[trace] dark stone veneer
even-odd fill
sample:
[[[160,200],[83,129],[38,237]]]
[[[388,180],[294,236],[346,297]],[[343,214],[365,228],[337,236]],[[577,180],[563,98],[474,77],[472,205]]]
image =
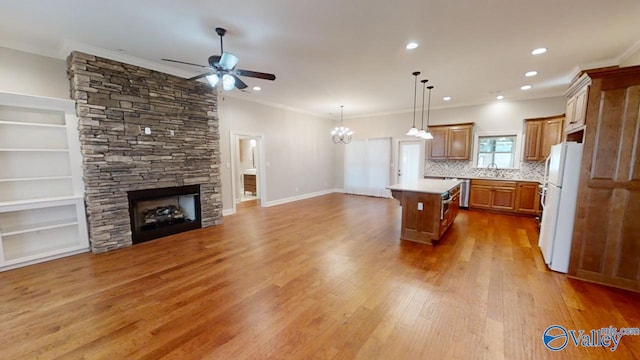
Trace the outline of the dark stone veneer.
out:
[[[132,245],[127,191],[197,184],[201,184],[202,227],[222,224],[222,205],[220,167],[220,152],[216,92],[207,85],[139,67],[73,51],[67,59],[72,98],[76,101],[83,165],[83,172],[89,232],[92,252],[99,253]],[[144,135],[145,126],[151,129],[151,135]]]

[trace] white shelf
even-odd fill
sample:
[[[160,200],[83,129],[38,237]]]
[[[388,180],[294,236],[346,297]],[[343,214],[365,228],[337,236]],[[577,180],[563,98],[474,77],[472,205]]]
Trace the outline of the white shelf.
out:
[[[52,128],[56,128],[65,129],[67,125],[53,124],[40,123],[20,122],[12,121],[0,120],[0,124],[8,125],[27,126],[47,127]]]
[[[35,208],[55,206],[66,203],[71,203],[83,199],[83,196],[77,196],[73,196],[53,197],[47,198],[43,198],[11,201],[0,202],[0,208],[5,207],[11,207],[22,206],[26,208]]]
[[[55,244],[50,246],[41,248],[24,254],[20,249],[14,249],[9,247],[4,250],[6,259],[4,265],[10,266],[19,263],[26,262],[37,263],[35,262],[46,261],[48,257],[56,258],[61,256],[55,256],[65,252],[70,252],[76,250],[82,250],[86,251],[88,247],[82,244]]]
[[[5,230],[0,230],[2,237],[7,237],[21,234],[25,233],[58,228],[70,226],[77,226],[78,224],[77,219],[67,219],[62,221],[53,221],[40,223],[38,224],[28,225],[3,229]]]
[[[26,149],[6,148],[0,148],[0,152],[67,152],[68,154],[69,150],[67,149]]]
[[[49,177],[34,177],[24,178],[4,179],[0,179],[0,182],[12,182],[31,181],[38,181],[51,180],[72,179],[72,177],[70,176],[51,176]]]
[[[0,92],[0,271],[87,251],[89,247],[82,179],[82,162],[74,101],[38,97]]]

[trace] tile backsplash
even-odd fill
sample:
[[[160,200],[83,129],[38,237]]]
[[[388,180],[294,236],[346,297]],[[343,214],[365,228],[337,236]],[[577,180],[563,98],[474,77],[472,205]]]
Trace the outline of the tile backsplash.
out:
[[[473,167],[473,161],[459,160],[444,160],[438,161],[426,160],[424,172],[424,176],[452,177],[467,178],[491,178],[515,180],[534,181],[539,182],[543,180],[544,172],[544,162],[520,162],[520,169],[495,169],[479,168]]]

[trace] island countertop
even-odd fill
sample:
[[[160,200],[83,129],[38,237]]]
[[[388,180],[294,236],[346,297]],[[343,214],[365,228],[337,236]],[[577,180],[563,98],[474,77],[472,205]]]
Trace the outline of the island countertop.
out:
[[[446,192],[450,190],[462,182],[459,180],[450,180],[428,179],[418,179],[418,180],[406,183],[392,185],[386,188],[393,191],[403,191],[423,193],[434,194],[441,194]]]

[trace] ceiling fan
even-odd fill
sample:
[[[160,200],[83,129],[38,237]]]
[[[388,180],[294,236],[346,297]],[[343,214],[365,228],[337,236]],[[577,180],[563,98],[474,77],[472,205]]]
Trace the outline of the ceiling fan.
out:
[[[223,38],[226,33],[226,29],[218,27],[215,30],[220,38],[220,47],[221,55],[213,55],[208,58],[208,66],[181,61],[168,59],[161,59],[165,61],[195,66],[207,69],[207,72],[190,78],[189,80],[196,80],[204,77],[213,88],[221,81],[223,90],[230,91],[235,87],[241,90],[247,88],[247,84],[242,81],[238,76],[250,77],[267,80],[275,80],[276,76],[273,74],[235,68],[239,60],[235,55],[224,51],[223,42]]]

